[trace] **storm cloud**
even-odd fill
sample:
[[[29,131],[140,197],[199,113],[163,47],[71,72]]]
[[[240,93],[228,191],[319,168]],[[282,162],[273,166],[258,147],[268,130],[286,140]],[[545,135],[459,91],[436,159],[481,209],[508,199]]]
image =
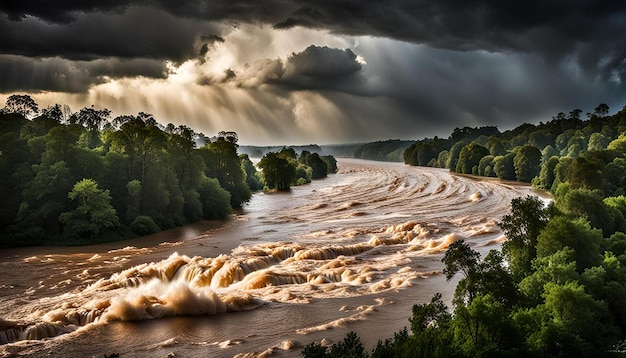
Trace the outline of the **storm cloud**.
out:
[[[226,80],[231,80],[241,86],[252,87],[267,84],[286,87],[293,90],[334,90],[342,92],[351,92],[360,82],[358,75],[362,65],[357,61],[357,55],[349,49],[340,49],[312,45],[301,52],[293,53],[286,59],[264,59],[246,65],[241,73],[232,72],[231,76]]]
[[[56,57],[39,59],[25,58],[21,56],[7,55],[0,57],[0,92],[37,90],[42,91],[48,91],[78,93],[87,91],[91,86],[105,82],[113,78],[144,76],[152,78],[167,78],[167,69],[164,62],[150,59],[117,59],[82,61],[72,61]]]
[[[163,56],[173,55],[166,41],[163,45],[129,50],[125,45],[147,33],[151,33],[156,37],[172,38],[165,33],[181,31],[172,21],[163,22],[163,16],[154,14],[168,13],[171,18],[188,21],[193,18],[197,23],[222,22],[267,23],[281,29],[299,26],[328,30],[346,35],[383,37],[461,51],[475,50],[524,52],[535,53],[552,60],[574,55],[586,66],[597,66],[600,59],[604,59],[602,66],[614,66],[624,58],[626,41],[622,35],[626,29],[626,3],[619,0],[596,1],[590,0],[572,1],[504,1],[490,0],[474,1],[448,0],[397,0],[381,2],[366,2],[354,0],[336,1],[271,0],[251,1],[222,1],[196,0],[181,2],[140,0],[132,1],[56,1],[52,7],[45,1],[18,1],[11,0],[0,3],[0,9],[13,24],[13,30],[21,22],[41,21],[49,25],[36,27],[19,35],[26,44],[45,34],[55,25],[65,25],[72,34],[80,34],[85,38],[108,31],[76,31],[85,27],[85,19],[102,26],[101,17],[113,22],[128,19],[121,30],[108,35],[114,38],[116,32],[136,34],[125,41],[119,41],[118,57],[142,53],[146,56]],[[65,42],[54,37],[62,52],[78,54],[80,48],[68,46],[81,36],[75,35]],[[5,41],[1,49],[8,52],[26,54],[19,41]],[[126,26],[135,24],[131,32]],[[109,30],[115,27],[105,25],[104,29]],[[87,50],[84,56],[95,53]],[[108,53],[116,52],[111,48]]]

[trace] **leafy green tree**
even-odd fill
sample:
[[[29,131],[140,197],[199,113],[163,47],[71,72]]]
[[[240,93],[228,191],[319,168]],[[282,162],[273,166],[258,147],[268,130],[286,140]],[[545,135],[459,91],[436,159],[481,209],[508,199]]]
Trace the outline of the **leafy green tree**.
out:
[[[537,182],[537,186],[542,189],[549,190],[551,189],[555,181],[556,177],[555,171],[557,166],[559,163],[559,158],[556,156],[552,156],[546,161],[541,165],[541,169],[539,173],[539,177]]]
[[[394,343],[392,346],[397,351],[410,351],[411,356],[416,357],[448,357],[452,354],[454,345],[451,325],[453,317],[442,300],[441,294],[437,293],[432,297],[431,301],[427,303],[414,305],[412,308],[411,327],[413,334],[409,342],[409,336],[403,337],[402,332],[394,337]]]
[[[531,304],[536,305],[543,302],[543,298],[544,288],[547,283],[552,283],[561,285],[573,281],[579,281],[580,275],[576,270],[575,254],[574,250],[569,247],[565,247],[552,254],[544,257],[534,259],[532,263],[532,273],[522,279],[519,284],[519,288],[521,292]]]
[[[587,268],[598,265],[601,261],[600,250],[600,246],[603,240],[602,233],[600,229],[592,229],[587,221],[580,218],[572,220],[563,216],[555,216],[549,221],[544,229],[539,235],[537,239],[537,256],[541,258],[551,255],[564,248],[569,247],[573,249],[575,253],[574,261],[577,263],[577,272],[582,272]]]
[[[626,134],[622,133],[618,138],[612,141],[608,144],[607,149],[616,151],[617,152],[623,155],[626,154]]]
[[[573,189],[583,188],[591,190],[596,189],[600,189],[604,186],[604,182],[602,174],[602,164],[595,161],[588,160],[582,157],[578,157],[571,160],[565,160],[568,158],[562,158],[559,164],[555,169],[556,179],[559,182],[568,182]]]
[[[315,342],[313,342],[305,346],[300,355],[304,358],[320,358],[329,357],[328,348],[325,346],[320,345],[322,344]]]
[[[470,142],[466,139],[464,139],[453,144],[449,151],[447,158],[446,167],[452,171],[456,170],[461,150]]]
[[[482,278],[480,282],[480,291],[482,295],[489,295],[495,300],[499,302],[505,307],[511,307],[517,304],[519,300],[519,293],[513,276],[501,252],[496,250],[490,250],[483,260],[480,265],[480,270]]]
[[[47,107],[41,111],[41,116],[54,121],[60,123],[64,120],[64,115],[63,108],[64,107],[59,104],[55,104],[55,105]]]
[[[303,151],[300,156],[299,162],[308,166],[312,168],[311,179],[319,179],[327,177],[328,172],[328,168],[326,162],[320,157],[318,153],[311,153],[307,151]]]
[[[614,197],[607,197],[603,199],[603,203],[608,206],[616,209],[624,216],[622,217],[626,217],[626,196],[622,195]]]
[[[45,158],[41,159],[49,163],[53,162],[64,161],[68,163],[72,159],[72,155],[76,148],[75,146],[81,133],[70,126],[59,126],[51,128],[44,137],[46,148]]]
[[[331,155],[321,156],[322,160],[326,163],[327,169],[327,174],[336,173],[338,168],[337,165],[337,161],[334,156]]]
[[[84,132],[84,145],[89,148],[94,148],[102,143],[101,142],[99,136],[99,131],[103,129],[109,122],[111,111],[105,108],[105,109],[98,110],[93,107],[84,107],[77,113],[74,114],[70,119],[70,123],[80,125],[88,129],[88,132]]]
[[[22,128],[20,135],[21,138],[30,139],[43,137],[53,128],[61,125],[58,119],[48,116],[45,111],[43,114],[39,116],[34,118],[26,123]]]
[[[551,158],[551,157],[556,156],[558,160],[559,152],[551,145],[547,145],[542,151],[542,159],[544,162]]]
[[[513,161],[516,153],[509,153],[502,156],[496,156],[494,159],[494,171],[497,177],[501,179],[510,180],[514,180],[516,179],[514,163]]]
[[[544,148],[547,146],[551,146],[551,144],[554,144],[555,137],[553,135],[548,129],[537,129],[529,134],[528,140],[528,144],[535,147],[540,148]]]
[[[468,356],[479,356],[482,354],[489,356],[491,352],[510,348],[515,337],[512,323],[509,318],[504,306],[489,295],[479,295],[466,306],[458,306],[455,310],[454,328],[455,336],[455,342],[459,345],[461,350]]]
[[[487,141],[486,145],[485,146],[489,149],[490,155],[495,156],[493,157],[504,155],[508,152],[507,151],[505,144],[504,144],[502,139],[496,136],[491,136]]]
[[[574,136],[569,139],[567,146],[567,151],[566,155],[570,157],[576,157],[583,153],[588,148],[588,144],[583,133],[580,130],[575,132]]]
[[[602,196],[599,191],[591,191],[587,189],[571,189],[562,197],[557,198],[556,205],[562,212],[573,217],[580,217],[589,220],[591,227],[597,228],[602,230],[604,236],[609,236],[618,231],[626,231],[626,223],[623,216],[619,210],[604,204]]]
[[[238,146],[237,141],[238,143],[238,136],[236,132],[232,131],[220,131],[218,134],[218,140],[222,139],[236,146]]]
[[[72,189],[72,180],[68,166],[63,160],[50,165],[44,164],[45,163],[33,165],[34,176],[31,180],[24,184],[22,192],[22,202],[20,205],[16,220],[16,224],[40,229],[30,231],[37,234],[37,236],[29,238],[35,241],[43,240],[44,236],[38,236],[47,231],[52,234],[57,234],[60,230],[59,215],[64,211],[68,204],[67,192]]]
[[[298,162],[291,159],[287,159],[296,169],[295,176],[291,183],[291,184],[296,186],[310,183],[312,181],[313,169],[307,165]]]
[[[555,147],[558,152],[563,156],[567,155],[567,149],[569,140],[575,135],[575,130],[570,128],[564,131],[556,137],[555,143]]]
[[[602,173],[604,180],[603,190],[606,196],[615,196],[626,195],[626,176],[622,173],[626,173],[626,159],[617,157],[611,162],[606,165],[602,171]]]
[[[149,167],[158,161],[158,153],[166,145],[166,135],[156,125],[153,118],[148,115],[140,113],[137,117],[130,116],[122,117],[118,117],[113,121],[117,123],[122,123],[119,130],[111,133],[110,137],[114,149],[128,156],[127,180],[139,179],[144,186],[147,184],[146,171]]]
[[[601,338],[595,335],[602,329],[598,324],[600,316],[605,308],[604,303],[596,301],[592,296],[588,294],[580,283],[571,281],[564,284],[546,283],[544,291],[545,305],[557,325],[561,325],[569,331],[579,336],[584,337],[592,343],[604,343],[595,341]],[[600,344],[599,349],[603,348]]]
[[[610,143],[610,139],[600,132],[595,132],[590,135],[590,136],[587,149],[588,151],[601,150],[606,149],[609,143]]]
[[[96,181],[92,179],[83,179],[75,184],[72,190],[68,194],[68,198],[79,203],[74,210],[60,214],[59,219],[64,225],[63,233],[66,238],[79,238],[84,235],[89,236],[93,236],[102,232],[103,230],[119,226],[119,221],[116,211],[110,204],[111,198],[108,190],[100,190]]]
[[[205,164],[203,161],[201,166],[198,161],[199,157],[194,150],[196,145],[194,140],[195,132],[189,127],[182,125],[175,127],[172,124],[167,140],[170,155],[176,158],[175,162],[177,173],[181,183],[186,188],[191,188],[197,185],[199,179],[199,175],[204,169]]]
[[[330,357],[337,358],[344,357],[363,358],[367,357],[364,346],[359,338],[355,332],[351,331],[346,336],[343,341],[338,342],[332,345],[330,349]]]
[[[435,167],[442,168],[447,168],[447,163],[449,155],[449,151],[448,150],[444,150],[440,152],[437,157],[437,166]]]
[[[489,177],[494,177],[495,173],[493,169],[494,163],[494,157],[491,155],[486,155],[479,161],[478,168],[478,175]]]
[[[481,145],[472,142],[461,149],[455,171],[459,173],[470,174],[478,174],[478,166],[481,159],[489,154],[489,150],[485,147]]]
[[[203,219],[225,219],[232,211],[230,204],[230,193],[219,186],[219,183],[216,179],[212,178],[203,177],[198,190],[200,196],[199,199],[202,204]]]
[[[457,285],[454,301],[456,305],[462,305],[472,301],[479,292],[480,278],[480,254],[472,249],[463,240],[459,240],[450,245],[442,260],[445,266],[443,272],[449,282],[457,273],[461,273],[463,277]]]
[[[532,272],[532,260],[537,256],[536,249],[538,237],[549,221],[549,216],[548,211],[541,199],[536,196],[529,195],[523,198],[519,197],[511,200],[511,213],[504,216],[500,225],[504,232],[507,239],[502,246],[502,251],[508,263],[513,276],[518,282],[523,278]]]
[[[132,222],[136,217],[140,215],[141,211],[141,199],[142,195],[141,193],[142,189],[141,182],[136,179],[128,182],[126,188],[127,186],[127,193],[126,214],[126,218],[128,222]]]
[[[21,193],[23,185],[32,180],[33,173],[32,166],[36,160],[31,153],[28,143],[25,139],[20,138],[20,131],[29,123],[25,120],[19,120],[5,119],[0,113],[0,190],[3,202],[0,206],[0,237],[3,229],[9,226],[15,221],[20,203],[22,200]]]
[[[161,229],[154,221],[150,216],[145,216],[142,215],[135,217],[130,226],[132,231],[139,235],[148,235],[153,234],[160,231]]]
[[[540,172],[542,155],[538,148],[530,145],[526,145],[518,149],[513,159],[513,164],[517,181],[530,182]]]

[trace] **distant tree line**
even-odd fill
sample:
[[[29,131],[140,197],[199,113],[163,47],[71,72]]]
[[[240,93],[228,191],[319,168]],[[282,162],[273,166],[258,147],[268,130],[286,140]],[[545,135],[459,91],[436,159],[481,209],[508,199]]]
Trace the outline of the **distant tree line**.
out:
[[[0,187],[3,203],[0,207],[0,246],[55,244],[81,244],[113,240],[151,233],[205,219],[223,219],[250,199],[252,191],[272,186],[265,182],[248,156],[238,154],[238,138],[236,132],[220,132],[213,142],[186,126],[160,125],[152,115],[142,112],[135,116],[124,115],[112,119],[110,110],[87,107],[73,113],[68,106],[55,105],[41,110],[29,95],[11,95],[0,112]],[[318,161],[303,153],[299,169],[307,182],[321,175]]]
[[[403,153],[407,148],[415,143],[415,141],[395,140],[388,140],[384,141],[380,141],[362,144],[354,151],[353,158],[380,161],[403,162]]]
[[[447,280],[460,275],[450,310],[437,293],[429,303],[413,305],[409,332],[407,328],[382,341],[370,352],[366,352],[360,338],[352,331],[341,341],[329,346],[314,342],[306,346],[300,355],[305,357],[622,357],[626,355],[626,186],[626,110],[608,117],[608,106],[600,104],[586,122],[578,118],[582,111],[574,110],[568,117],[561,113],[548,123],[537,126],[523,125],[509,132],[484,134],[495,129],[459,129],[448,140],[436,139],[421,141],[405,153],[408,160],[449,168],[453,171],[483,175],[479,168],[492,167],[491,176],[506,172],[504,179],[532,180],[534,185],[552,191],[555,200],[549,205],[534,196],[512,199],[510,213],[504,216],[500,225],[507,238],[500,251],[491,250],[484,258],[463,240],[451,244],[442,260]]]
[[[587,113],[588,120],[581,119],[582,110],[578,109],[573,110],[567,115],[562,112],[553,117],[551,121],[537,125],[524,124],[512,130],[500,133],[496,127],[458,128],[446,139],[439,138],[425,139],[417,142],[406,149],[403,156],[405,164],[446,168],[454,172],[529,182],[535,180],[534,185],[551,191],[555,182],[563,182],[566,175],[581,175],[580,166],[591,166],[598,170],[609,164],[618,165],[615,158],[624,158],[624,151],[620,149],[620,144],[624,139],[626,128],[626,110],[621,111],[612,116],[608,116],[609,108],[606,104],[601,104],[591,113]]]

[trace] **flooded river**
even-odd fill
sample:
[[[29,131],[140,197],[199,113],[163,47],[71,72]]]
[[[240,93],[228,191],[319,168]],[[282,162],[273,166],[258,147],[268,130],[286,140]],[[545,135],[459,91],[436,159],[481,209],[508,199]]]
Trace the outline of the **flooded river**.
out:
[[[509,210],[511,199],[533,192],[528,186],[452,175],[447,170],[407,166],[397,163],[384,163],[344,159],[339,161],[339,172],[326,179],[293,189],[288,193],[254,194],[249,204],[226,222],[204,222],[129,241],[84,247],[51,247],[13,249],[0,251],[0,355],[87,357],[115,353],[125,357],[165,357],[298,356],[303,346],[313,341],[337,342],[350,330],[358,333],[368,349],[407,325],[412,304],[429,301],[433,294],[440,291],[450,301],[455,282],[447,283],[441,273],[443,253],[452,242],[463,238],[482,254],[499,246],[504,239],[497,223]]]

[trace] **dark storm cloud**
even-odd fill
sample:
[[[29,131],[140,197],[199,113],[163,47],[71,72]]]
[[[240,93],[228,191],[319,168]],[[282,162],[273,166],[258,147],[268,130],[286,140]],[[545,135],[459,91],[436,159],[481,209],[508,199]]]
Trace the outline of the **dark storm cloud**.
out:
[[[0,55],[0,92],[36,90],[77,93],[87,91],[92,85],[105,82],[112,78],[144,76],[154,78],[165,78],[167,70],[162,61],[143,59],[120,60],[116,59],[85,61],[71,61],[59,58],[32,59],[13,55]]]
[[[310,46],[302,52],[293,54],[287,61],[287,76],[298,76],[324,78],[337,78],[351,75],[360,70],[361,66],[356,60],[356,55],[349,49],[342,50],[326,47]]]
[[[246,66],[243,72],[239,74],[230,71],[227,80],[233,81],[242,86],[252,87],[262,84],[269,84],[293,90],[323,90],[352,91],[360,85],[364,79],[357,76],[362,66],[357,60],[357,56],[349,49],[340,49],[311,45],[302,52],[294,53],[285,60],[277,59],[260,60]]]
[[[59,57],[78,60],[86,60],[110,57],[166,59],[181,61],[199,54],[198,40],[203,38],[214,40],[210,34],[215,30],[214,26],[205,22],[178,18],[159,9],[143,7],[130,7],[122,14],[112,13],[91,13],[81,14],[68,24],[57,24],[44,22],[37,18],[29,17],[17,22],[13,22],[0,15],[0,53],[33,57]]]
[[[97,55],[101,52],[70,44],[100,33],[102,37],[111,36],[118,45],[110,47],[106,54],[119,56],[166,57],[180,58],[194,36],[173,36],[183,40],[177,52],[168,46],[168,42],[129,49],[134,40],[146,40],[147,34],[171,39],[166,33],[180,31],[173,21],[163,22],[146,14],[140,18],[134,17],[132,9],[149,7],[160,9],[178,18],[196,19],[200,21],[221,21],[273,24],[277,29],[298,26],[326,29],[342,34],[379,36],[455,50],[520,51],[539,54],[546,59],[557,60],[572,54],[586,67],[610,67],[619,64],[626,54],[626,2],[619,0],[544,1],[540,0],[518,1],[485,0],[477,1],[451,0],[398,0],[371,2],[356,0],[333,1],[325,0],[284,0],[226,1],[195,0],[182,2],[161,0],[109,1],[87,1],[71,0],[55,1],[53,5],[44,0],[34,1],[9,0],[0,3],[0,10],[6,14],[5,19],[28,21],[29,16],[51,23],[60,23],[68,28],[63,35],[73,34],[70,41],[53,41],[59,38],[46,36],[50,28],[39,27],[18,36],[27,44],[37,38],[50,39],[59,52],[54,55]],[[80,31],[83,26],[71,25],[97,13],[110,19],[116,15],[131,19],[121,31]],[[0,50],[27,55],[37,55],[37,48],[50,41],[43,41],[36,47],[21,46],[14,36],[13,41],[3,40]],[[9,29],[16,29],[20,22],[13,22]],[[115,36],[121,32],[128,34],[129,38]]]

